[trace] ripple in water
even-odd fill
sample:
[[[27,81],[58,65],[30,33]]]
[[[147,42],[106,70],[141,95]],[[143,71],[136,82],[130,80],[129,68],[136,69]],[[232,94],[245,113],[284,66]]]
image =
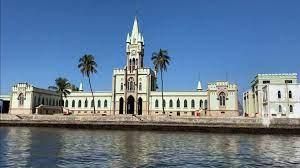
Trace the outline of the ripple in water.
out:
[[[0,167],[259,167],[263,166],[296,167],[300,165],[300,136],[232,134],[195,133],[171,132],[129,131],[80,130],[75,129],[43,128],[7,127],[0,127]]]

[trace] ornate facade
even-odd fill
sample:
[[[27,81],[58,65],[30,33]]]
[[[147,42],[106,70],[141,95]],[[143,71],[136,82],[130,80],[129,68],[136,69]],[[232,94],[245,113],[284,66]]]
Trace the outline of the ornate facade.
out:
[[[200,81],[194,91],[186,91],[164,92],[164,100],[161,99],[161,92],[157,90],[156,84],[157,78],[156,72],[150,68],[144,66],[144,38],[139,30],[137,18],[135,18],[131,34],[127,34],[126,45],[126,64],[123,69],[113,69],[112,86],[112,92],[94,92],[95,102],[92,101],[92,96],[90,92],[79,91],[73,92],[64,99],[64,109],[70,111],[74,115],[89,115],[93,114],[93,105],[96,109],[96,115],[122,115],[126,114],[143,115],[159,115],[196,117],[203,116],[238,116],[238,92],[236,84],[231,84],[227,81],[221,81],[209,83],[206,90],[203,90]],[[18,84],[12,88],[12,101],[10,111],[11,114],[56,113],[56,111],[50,112],[51,107],[57,109],[59,97],[56,92],[48,90],[36,88],[27,84]],[[162,112],[162,106],[165,106],[165,113]]]

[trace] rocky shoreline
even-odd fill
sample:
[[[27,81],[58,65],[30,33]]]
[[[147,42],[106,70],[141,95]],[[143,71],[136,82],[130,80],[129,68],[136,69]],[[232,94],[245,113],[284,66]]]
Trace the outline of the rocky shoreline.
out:
[[[81,129],[101,129],[134,130],[144,130],[167,131],[184,131],[207,132],[230,133],[240,133],[263,134],[300,134],[300,119],[283,118],[274,118],[269,120],[265,120],[254,118],[235,117],[229,118],[187,118],[163,116],[135,116],[131,115],[109,116],[82,116],[44,115],[12,115],[4,114],[0,121],[0,126],[18,126],[41,127],[53,127]]]

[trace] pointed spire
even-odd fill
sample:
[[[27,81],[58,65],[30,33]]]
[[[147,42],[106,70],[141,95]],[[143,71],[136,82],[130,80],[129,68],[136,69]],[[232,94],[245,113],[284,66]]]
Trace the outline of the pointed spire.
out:
[[[201,81],[198,81],[197,90],[197,91],[201,91],[202,90],[202,86]]]
[[[131,36],[131,37],[136,39],[137,40],[139,32],[138,25],[137,17],[135,17],[135,18],[132,31]]]
[[[79,90],[80,91],[82,92],[83,90],[83,83],[81,82],[80,81]]]
[[[138,42],[142,42],[141,35],[141,33],[139,33],[138,38]]]
[[[128,32],[126,42],[129,43],[130,41],[130,37]]]

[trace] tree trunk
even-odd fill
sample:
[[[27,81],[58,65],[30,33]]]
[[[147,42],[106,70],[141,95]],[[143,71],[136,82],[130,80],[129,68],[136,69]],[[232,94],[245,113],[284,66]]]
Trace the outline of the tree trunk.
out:
[[[62,115],[63,113],[63,97],[61,93],[60,98],[60,104]]]
[[[92,94],[93,102],[94,114],[96,113],[95,110],[95,105],[94,96],[91,84],[90,77],[88,76],[90,88]]]
[[[163,91],[163,73],[161,68],[161,87],[162,85],[161,89],[162,97],[162,102],[163,114],[165,114],[164,108],[165,102],[164,104]]]

